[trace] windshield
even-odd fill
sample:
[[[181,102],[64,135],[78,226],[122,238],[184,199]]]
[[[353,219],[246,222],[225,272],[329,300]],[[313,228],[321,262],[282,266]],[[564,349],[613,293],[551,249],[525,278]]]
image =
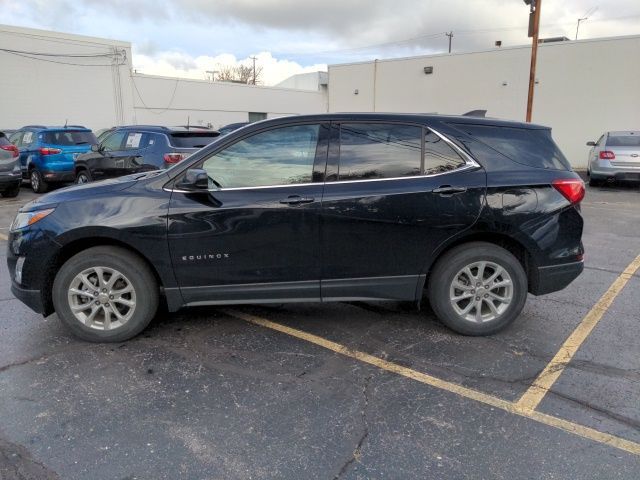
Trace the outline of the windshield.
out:
[[[640,135],[625,135],[623,136],[609,136],[606,143],[607,146],[616,147],[640,147]]]

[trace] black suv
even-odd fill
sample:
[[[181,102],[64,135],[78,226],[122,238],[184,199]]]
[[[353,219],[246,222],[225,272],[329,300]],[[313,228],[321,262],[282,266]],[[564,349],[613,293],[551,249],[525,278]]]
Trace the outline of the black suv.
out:
[[[101,133],[101,139],[99,144],[92,146],[91,152],[78,156],[75,161],[75,173],[76,183],[86,183],[91,181],[122,176],[130,174],[167,168],[185,159],[194,152],[210,143],[221,134],[216,131],[201,127],[171,127],[137,125],[116,127]]]
[[[492,334],[512,322],[520,313],[529,292],[537,296],[564,288],[583,271],[582,220],[579,207],[585,187],[552,140],[550,129],[534,125],[476,118],[399,114],[326,114],[273,119],[253,124],[223,137],[169,170],[139,174],[53,192],[22,207],[11,228],[7,258],[14,294],[34,310],[48,316],[54,311],[75,334],[90,341],[122,341],[140,333],[153,317],[162,296],[171,312],[185,306],[253,303],[370,300],[421,301],[425,292],[438,318],[455,331],[471,335]]]

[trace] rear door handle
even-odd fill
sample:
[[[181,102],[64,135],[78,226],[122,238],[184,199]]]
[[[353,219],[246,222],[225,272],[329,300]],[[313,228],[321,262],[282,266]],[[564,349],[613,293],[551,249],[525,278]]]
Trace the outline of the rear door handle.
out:
[[[467,187],[456,187],[448,185],[443,185],[445,186],[440,186],[440,187],[433,190],[433,193],[435,193],[443,195],[451,195],[461,193],[463,193],[467,191]]]
[[[282,204],[297,205],[305,203],[310,203],[314,202],[314,198],[312,197],[302,197],[298,195],[292,195],[279,201]]]

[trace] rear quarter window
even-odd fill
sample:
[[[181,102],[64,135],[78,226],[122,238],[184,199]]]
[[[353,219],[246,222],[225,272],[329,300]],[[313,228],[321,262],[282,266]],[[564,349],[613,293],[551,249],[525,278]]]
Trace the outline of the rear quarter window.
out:
[[[172,146],[179,148],[201,148],[213,142],[219,135],[219,132],[190,132],[170,134],[170,142]]]
[[[456,127],[481,142],[515,162],[536,168],[540,168],[556,170],[571,170],[570,164],[552,139],[550,129],[535,129],[495,126],[489,125],[475,125],[457,124]]]

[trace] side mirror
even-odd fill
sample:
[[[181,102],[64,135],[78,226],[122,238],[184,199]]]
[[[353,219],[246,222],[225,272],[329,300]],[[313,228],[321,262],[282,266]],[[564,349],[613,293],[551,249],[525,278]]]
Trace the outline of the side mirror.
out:
[[[98,144],[95,144],[91,145],[91,151],[94,152],[99,152],[100,150],[100,145]]]
[[[596,142],[592,141],[590,141],[585,144],[588,146],[592,146],[590,147],[596,146]]]
[[[207,172],[203,169],[192,168],[187,170],[183,178],[176,185],[176,187],[182,190],[193,191],[208,191],[209,181]]]

